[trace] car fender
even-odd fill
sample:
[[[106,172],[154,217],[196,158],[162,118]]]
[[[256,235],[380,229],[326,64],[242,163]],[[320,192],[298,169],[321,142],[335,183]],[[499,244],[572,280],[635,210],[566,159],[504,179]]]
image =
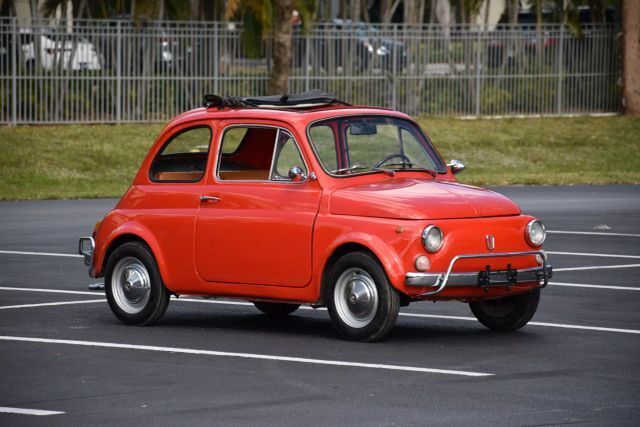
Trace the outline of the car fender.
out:
[[[376,235],[360,231],[352,231],[340,235],[327,246],[323,254],[319,269],[322,276],[327,264],[334,253],[341,247],[348,244],[355,244],[364,247],[376,256],[380,263],[393,287],[400,290],[403,279],[402,258],[395,248],[380,237]]]
[[[112,245],[125,236],[131,236],[133,240],[141,240],[149,247],[156,261],[162,278],[167,277],[167,266],[164,255],[157,240],[148,228],[138,222],[128,221],[115,228],[104,237],[100,236],[100,230],[96,242],[96,246],[94,266],[96,275],[103,276],[105,273],[106,262],[109,261],[105,258],[107,253],[114,249]]]

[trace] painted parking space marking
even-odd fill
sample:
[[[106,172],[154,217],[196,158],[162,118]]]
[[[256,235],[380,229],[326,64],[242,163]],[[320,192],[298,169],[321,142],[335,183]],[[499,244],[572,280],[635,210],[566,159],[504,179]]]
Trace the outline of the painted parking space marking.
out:
[[[0,340],[5,341],[54,344],[106,348],[172,353],[226,357],[299,363],[348,367],[412,372],[441,374],[474,377],[485,377],[495,375],[490,373],[456,370],[430,368],[410,366],[356,362],[322,359],[282,356],[264,354],[232,352],[171,347],[140,345],[92,341],[70,340],[9,336],[0,336]]]
[[[640,291],[640,286],[636,287],[621,286],[607,285],[580,284],[575,283],[555,282],[549,282],[549,285],[556,286],[572,287],[591,288],[600,289],[619,290],[623,290]]]
[[[640,264],[624,264],[620,265],[616,265],[594,266],[572,267],[554,268],[553,272],[572,271],[592,270],[603,269],[608,269],[631,268],[635,268],[640,267]]]
[[[12,287],[0,287],[0,290],[5,291],[21,291],[32,292],[55,293],[70,294],[85,295],[101,295],[101,292],[78,291],[58,289],[34,288]]]
[[[0,254],[21,255],[47,256],[56,257],[65,257],[82,258],[84,255],[74,254],[57,253],[41,252],[20,251],[0,250]]]
[[[632,334],[640,334],[640,330],[602,327],[596,326],[579,325],[543,322],[530,322],[526,325],[550,327],[570,329],[584,330],[608,332]],[[179,298],[172,297],[172,301],[212,304],[240,306],[253,306],[253,303],[241,301],[231,301],[211,299],[205,299],[187,298],[183,297]],[[400,312],[398,316],[420,318],[433,318],[470,321],[478,321],[474,317],[424,314],[405,312]],[[29,288],[0,287],[0,290],[20,290],[37,291],[37,289]],[[304,310],[327,311],[326,307],[315,308],[308,306],[302,306],[298,309]],[[65,293],[75,293],[76,291],[55,290],[56,292]],[[597,286],[595,285],[567,284],[567,286],[571,285],[578,286]],[[98,292],[93,292],[92,295],[104,295]],[[101,302],[106,300],[90,300],[93,302]],[[632,290],[637,290],[634,288],[628,288]],[[624,287],[615,287],[619,289]],[[42,290],[46,292],[50,290]]]
[[[636,259],[640,259],[640,255],[611,254],[592,253],[570,252],[548,251],[544,251],[548,254],[557,255],[575,256],[594,257],[602,257],[617,258]]]
[[[0,310],[11,309],[31,308],[35,307],[58,306],[67,305],[82,304],[103,302],[107,300],[103,298],[98,300],[88,300],[70,301],[56,302],[46,303],[28,304],[14,305],[4,306],[0,306]]]
[[[555,230],[547,230],[547,233],[552,234],[557,234],[580,235],[590,235],[605,236],[628,237],[640,237],[640,234],[626,233],[620,233],[598,232],[572,231]]]
[[[5,413],[25,415],[42,416],[47,416],[54,415],[65,414],[65,412],[57,411],[44,410],[23,408],[7,407],[0,407],[0,413]]]
[[[527,323],[527,326],[537,326],[558,328],[583,330],[607,332],[634,334],[640,334],[640,330],[630,329],[613,328],[592,326],[588,326],[567,324],[543,322],[532,322]],[[412,313],[400,313],[400,316],[423,318],[430,318],[454,320],[473,321],[478,321],[475,317],[443,315],[436,315]]]

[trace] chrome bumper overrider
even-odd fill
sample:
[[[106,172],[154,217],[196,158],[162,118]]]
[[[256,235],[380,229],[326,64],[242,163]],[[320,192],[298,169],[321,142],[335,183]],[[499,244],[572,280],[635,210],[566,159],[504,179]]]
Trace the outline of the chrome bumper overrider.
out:
[[[438,273],[428,273],[410,272],[405,275],[405,284],[409,286],[431,287],[436,289],[421,295],[423,296],[437,295],[448,286],[476,286],[484,288],[499,286],[508,287],[519,283],[532,282],[538,282],[541,288],[545,287],[552,276],[552,267],[548,265],[544,251],[538,251],[493,253],[457,255],[451,261],[446,272]],[[453,267],[458,261],[467,259],[497,258],[527,256],[540,255],[542,259],[542,266],[538,267],[517,270],[511,268],[509,263],[506,270],[490,270],[489,265],[484,271],[474,272],[452,273]]]
[[[82,237],[79,239],[78,252],[79,254],[84,256],[84,260],[85,264],[90,266],[92,262],[92,258],[95,247],[95,240],[91,237]]]

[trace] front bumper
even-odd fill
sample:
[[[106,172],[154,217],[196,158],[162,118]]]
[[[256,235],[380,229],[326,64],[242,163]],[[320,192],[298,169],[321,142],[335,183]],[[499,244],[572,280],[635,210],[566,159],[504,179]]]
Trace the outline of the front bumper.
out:
[[[538,282],[540,288],[547,286],[549,280],[552,276],[552,266],[548,265],[545,253],[541,250],[538,251],[494,253],[458,255],[451,260],[446,272],[436,273],[426,273],[410,272],[405,275],[405,284],[408,286],[429,287],[436,289],[425,293],[420,296],[428,296],[435,295],[443,291],[446,287],[461,286],[475,286],[485,288],[500,286],[507,287],[521,283]],[[452,273],[453,267],[458,261],[466,259],[501,258],[540,255],[543,266],[518,270],[511,268],[509,263],[506,270],[490,270],[488,264],[485,270],[477,272]]]

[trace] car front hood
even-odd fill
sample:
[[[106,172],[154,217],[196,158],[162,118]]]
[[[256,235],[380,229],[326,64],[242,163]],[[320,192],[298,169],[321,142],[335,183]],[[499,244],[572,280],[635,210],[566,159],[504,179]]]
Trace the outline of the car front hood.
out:
[[[449,219],[516,215],[520,214],[520,209],[515,203],[506,197],[492,191],[459,183],[435,180],[404,179],[400,178],[383,182],[343,188],[337,190],[331,195],[330,210],[331,214],[401,219]]]

